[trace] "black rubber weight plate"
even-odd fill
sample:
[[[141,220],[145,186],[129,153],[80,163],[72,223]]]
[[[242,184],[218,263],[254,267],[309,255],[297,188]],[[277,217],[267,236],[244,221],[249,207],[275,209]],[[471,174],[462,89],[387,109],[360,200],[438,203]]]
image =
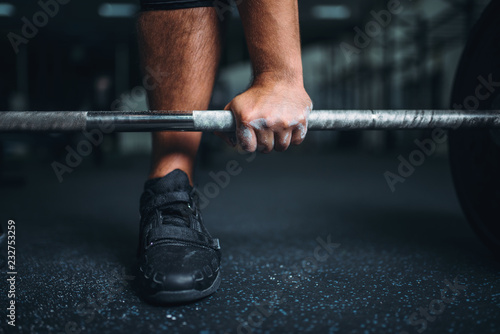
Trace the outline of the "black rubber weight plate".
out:
[[[493,142],[489,129],[479,129],[477,130],[462,130],[450,131],[449,141],[450,153],[450,162],[456,190],[463,210],[472,227],[484,242],[493,250],[496,255],[500,257],[500,147]],[[500,13],[500,1],[492,1],[487,8],[473,30],[463,54],[456,74],[452,97],[452,104],[463,104],[467,97],[476,97],[476,88],[482,83],[477,79],[481,76],[488,81],[490,74],[494,82],[500,82],[500,21],[498,17]],[[500,87],[495,87],[489,98],[483,100],[477,99],[479,103],[478,109],[490,109],[499,107],[500,95]],[[480,94],[485,93],[485,89],[481,89]]]

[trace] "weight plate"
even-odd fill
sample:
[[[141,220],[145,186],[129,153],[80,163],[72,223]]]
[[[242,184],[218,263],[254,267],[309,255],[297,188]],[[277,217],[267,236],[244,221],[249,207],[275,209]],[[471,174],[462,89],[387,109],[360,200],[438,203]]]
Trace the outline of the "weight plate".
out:
[[[471,130],[460,129],[449,132],[449,142],[450,164],[456,191],[462,208],[472,227],[479,236],[493,251],[496,255],[500,257],[500,147],[496,142],[497,133],[487,129],[477,129]],[[462,55],[455,79],[452,95],[452,107],[463,105],[473,109],[483,110],[499,108],[500,94],[500,21],[497,16],[500,11],[500,1],[492,1],[488,6],[475,26]]]

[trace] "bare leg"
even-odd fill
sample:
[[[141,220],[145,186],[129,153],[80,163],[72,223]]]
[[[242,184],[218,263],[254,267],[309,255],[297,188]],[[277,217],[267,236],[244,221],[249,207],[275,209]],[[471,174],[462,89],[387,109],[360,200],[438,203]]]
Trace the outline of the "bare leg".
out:
[[[214,8],[203,7],[198,8],[164,11],[154,11],[142,13],[138,21],[139,45],[141,51],[143,68],[147,67],[168,74],[162,76],[160,82],[156,83],[155,89],[148,91],[150,110],[204,110],[208,108],[213,87],[220,55],[220,39],[218,18]],[[152,134],[153,141],[152,164],[149,178],[161,177],[176,169],[180,169],[187,173],[192,185],[194,162],[201,138],[201,133],[169,132],[158,132]]]

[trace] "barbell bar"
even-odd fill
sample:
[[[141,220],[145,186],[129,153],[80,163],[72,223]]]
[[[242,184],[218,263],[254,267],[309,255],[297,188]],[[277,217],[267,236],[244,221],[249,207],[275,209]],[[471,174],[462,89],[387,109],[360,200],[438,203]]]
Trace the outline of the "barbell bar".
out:
[[[79,131],[104,128],[111,132],[183,131],[211,131],[230,132],[235,130],[235,121],[231,111],[223,110],[206,110],[204,111],[56,111],[0,111],[0,132],[56,132]],[[500,110],[471,111],[457,110],[406,110],[311,110],[308,121],[308,130],[370,130],[422,129],[441,128],[447,129],[468,128],[500,128]]]

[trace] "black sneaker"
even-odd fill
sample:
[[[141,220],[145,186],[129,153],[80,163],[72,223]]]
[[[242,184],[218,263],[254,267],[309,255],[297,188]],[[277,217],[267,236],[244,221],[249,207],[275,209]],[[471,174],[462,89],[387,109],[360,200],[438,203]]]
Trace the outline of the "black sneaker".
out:
[[[149,301],[159,303],[181,303],[193,301],[207,296],[215,292],[219,286],[221,281],[220,270],[221,253],[218,239],[213,239],[203,225],[197,197],[194,188],[190,186],[188,176],[182,171],[177,169],[163,177],[146,181],[140,203],[141,222],[138,254],[140,271],[138,277],[140,293],[143,298]]]

